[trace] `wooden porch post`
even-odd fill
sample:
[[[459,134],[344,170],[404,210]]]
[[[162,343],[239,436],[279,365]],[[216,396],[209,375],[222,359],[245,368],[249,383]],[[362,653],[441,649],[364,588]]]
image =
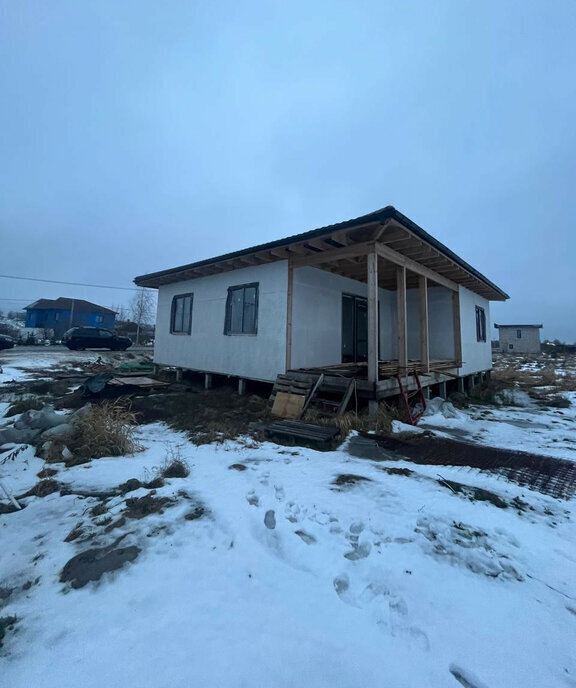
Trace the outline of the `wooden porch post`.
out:
[[[406,284],[406,268],[400,265],[397,269],[397,330],[398,352],[398,365],[400,374],[405,374],[408,362],[407,337],[407,307]]]
[[[367,255],[367,280],[368,310],[367,314],[368,336],[368,381],[373,384],[374,394],[374,399],[369,400],[369,408],[372,415],[376,414],[378,407],[378,402],[376,396],[376,389],[379,375],[378,364],[379,337],[378,318],[378,257],[375,246]]]
[[[453,314],[454,344],[454,358],[458,363],[461,367],[462,359],[461,325],[460,312],[460,304],[459,291],[453,291],[452,294]]]
[[[291,369],[292,337],[292,323],[293,301],[293,277],[294,269],[290,259],[288,261],[287,303],[286,328],[286,359],[285,364],[286,368],[286,372]]]
[[[419,290],[420,304],[419,308],[420,314],[420,356],[423,373],[429,373],[429,333],[428,310],[428,281],[426,276],[419,276]]]

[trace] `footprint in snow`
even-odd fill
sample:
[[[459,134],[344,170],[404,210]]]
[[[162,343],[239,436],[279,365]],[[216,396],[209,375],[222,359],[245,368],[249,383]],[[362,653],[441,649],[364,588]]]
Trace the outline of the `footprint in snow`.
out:
[[[296,536],[297,534],[307,545],[313,544],[317,542],[316,538],[312,535],[303,530],[299,530],[295,531]]]
[[[292,501],[291,501],[286,504],[285,509],[285,518],[292,523],[298,523],[304,518],[306,511],[302,509],[299,505]]]
[[[246,498],[249,504],[253,506],[259,506],[259,499],[257,495],[253,492],[251,492],[247,494]]]
[[[327,525],[330,523],[337,522],[337,519],[330,514],[326,512],[318,512],[310,516],[310,520],[311,520],[323,526]]]
[[[278,501],[283,501],[285,497],[285,492],[283,487],[275,485],[274,487],[275,491],[275,496]]]
[[[276,525],[276,521],[275,514],[274,510],[269,510],[265,512],[264,523],[267,528],[271,530],[275,529]]]
[[[480,681],[479,679],[469,672],[456,664],[452,663],[449,668],[450,672],[459,683],[466,688],[487,688],[486,684]]]
[[[344,554],[344,557],[352,561],[354,561],[368,557],[371,551],[371,543],[367,542],[359,543],[359,537],[364,529],[364,524],[360,521],[355,521],[350,525],[348,534],[346,536],[352,547],[352,550]]]
[[[387,584],[383,581],[373,581],[366,585],[359,595],[354,595],[348,574],[344,573],[337,576],[333,579],[334,589],[342,601],[351,606],[369,611],[375,623],[380,630],[395,637],[400,636],[407,637],[411,645],[418,649],[426,651],[430,650],[430,642],[425,632],[418,628],[407,623],[408,613],[408,607],[404,598],[392,592]]]
[[[355,561],[366,558],[368,557],[371,551],[371,543],[365,542],[359,545],[354,545],[352,550],[344,554],[344,557],[351,561]]]
[[[350,587],[349,576],[345,573],[335,577],[333,580],[334,589],[342,601],[353,606],[357,606],[354,601],[349,591]]]

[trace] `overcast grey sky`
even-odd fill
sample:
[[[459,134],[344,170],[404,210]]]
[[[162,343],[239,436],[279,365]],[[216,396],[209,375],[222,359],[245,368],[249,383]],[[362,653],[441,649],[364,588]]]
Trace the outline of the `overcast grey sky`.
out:
[[[130,287],[134,275],[178,265],[354,217],[391,203],[510,293],[510,302],[492,305],[495,322],[544,322],[544,336],[576,341],[576,309],[573,291],[576,250],[576,2],[572,0],[450,0],[238,2],[122,0],[0,0],[0,273]],[[128,302],[131,293],[0,279],[0,309],[20,307],[39,297],[75,296],[108,305]]]

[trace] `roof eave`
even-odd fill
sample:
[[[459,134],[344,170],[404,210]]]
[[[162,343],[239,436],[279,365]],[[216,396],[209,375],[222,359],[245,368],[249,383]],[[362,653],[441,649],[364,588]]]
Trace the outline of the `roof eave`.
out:
[[[405,227],[418,237],[469,273],[483,284],[491,295],[488,300],[503,301],[510,299],[509,295],[426,231],[392,206],[387,206],[380,210],[349,220],[256,246],[189,264],[152,273],[144,274],[133,279],[136,286],[156,288],[172,282],[181,281],[183,273],[208,266],[243,257],[262,251],[269,251],[326,236],[345,229],[356,229],[362,226],[373,224],[380,224],[392,219]],[[171,276],[175,276],[175,280],[165,280]],[[176,275],[181,275],[179,280]]]

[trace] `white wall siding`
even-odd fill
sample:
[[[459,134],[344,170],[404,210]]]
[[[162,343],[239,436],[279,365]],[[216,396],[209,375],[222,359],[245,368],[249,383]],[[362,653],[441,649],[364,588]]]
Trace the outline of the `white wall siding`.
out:
[[[462,346],[462,357],[463,363],[459,371],[460,375],[465,375],[476,372],[490,370],[492,366],[492,356],[490,334],[490,302],[460,285],[459,291],[460,297],[460,311]],[[475,306],[480,306],[485,310],[486,320],[486,342],[477,342]]]
[[[342,363],[342,294],[367,297],[367,284],[311,267],[294,269],[293,313],[292,368],[309,367],[338,364]],[[380,314],[380,335],[381,357],[385,358],[395,345],[395,313],[392,309],[392,303],[395,299],[395,293],[380,288],[379,292]]]
[[[429,350],[430,360],[439,360],[450,359],[454,357],[454,331],[452,297],[452,292],[447,288],[440,286],[428,286]],[[419,289],[407,289],[407,333],[408,355],[409,359],[419,360],[421,355],[420,348],[420,298]],[[391,292],[393,303],[394,330],[396,331],[396,292]],[[397,342],[395,342],[389,358],[397,360]]]
[[[340,364],[342,356],[342,293],[366,297],[367,291],[366,284],[318,269],[309,267],[296,269],[294,273],[292,368]],[[449,359],[454,357],[454,333],[452,292],[444,287],[430,286],[428,290],[429,310],[429,342],[431,359]],[[395,291],[379,289],[380,323],[380,360],[398,360],[397,326],[397,303]],[[407,324],[408,354],[411,359],[420,359],[420,344],[419,289],[408,289],[407,294]]]
[[[453,299],[453,292],[445,287],[439,286],[431,286],[428,291],[429,311],[429,347],[431,360],[443,360],[454,359],[455,355]]]
[[[170,284],[159,288],[154,361],[160,364],[263,380],[274,380],[277,374],[285,370],[286,339],[287,261],[277,261],[269,264],[245,268],[201,278]],[[224,335],[225,313],[228,287],[253,282],[259,282],[257,335]],[[170,334],[171,303],[174,295],[188,293],[194,293],[191,335]]]
[[[271,381],[286,368],[286,342],[287,260],[251,267],[159,287],[155,356],[155,363],[248,378]],[[294,269],[292,349],[292,368],[340,364],[342,360],[342,293],[366,297],[367,284],[311,267]],[[489,335],[486,342],[476,342],[475,305],[485,308],[488,334],[489,328],[489,301],[460,286],[460,299],[463,365],[459,373],[466,374],[491,368],[491,347]],[[258,335],[223,335],[228,287],[252,282],[259,282]],[[430,359],[447,359],[454,357],[453,317],[451,292],[443,287],[429,287]],[[396,291],[379,289],[380,324],[380,360],[397,360]],[[194,294],[191,335],[170,334],[170,320],[172,297],[189,292]],[[418,289],[410,289],[407,293],[409,358],[420,358],[419,309]]]

